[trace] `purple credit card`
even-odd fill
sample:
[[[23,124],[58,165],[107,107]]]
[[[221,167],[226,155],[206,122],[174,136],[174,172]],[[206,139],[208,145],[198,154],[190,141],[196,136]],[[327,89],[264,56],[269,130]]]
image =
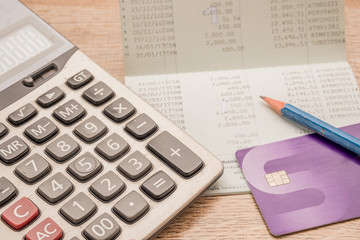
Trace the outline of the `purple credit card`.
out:
[[[237,159],[250,188],[271,233],[276,236],[350,219],[360,217],[360,157],[355,154],[317,134],[313,134],[242,150],[236,152]],[[360,124],[354,124],[340,129],[360,139]]]

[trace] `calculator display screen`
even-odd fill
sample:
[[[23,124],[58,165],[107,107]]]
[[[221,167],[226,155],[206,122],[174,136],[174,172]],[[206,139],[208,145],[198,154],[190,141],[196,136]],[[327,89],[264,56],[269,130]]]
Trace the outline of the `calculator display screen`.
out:
[[[27,24],[15,30],[0,38],[0,76],[19,65],[35,57],[42,52],[51,47],[54,43],[49,39],[45,36],[31,24]]]

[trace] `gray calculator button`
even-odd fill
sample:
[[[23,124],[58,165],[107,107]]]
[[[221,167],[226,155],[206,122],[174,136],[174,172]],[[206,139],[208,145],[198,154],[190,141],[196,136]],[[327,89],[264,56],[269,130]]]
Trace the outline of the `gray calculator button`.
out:
[[[64,124],[68,125],[73,123],[79,120],[80,119],[84,116],[86,112],[85,110],[79,103],[72,99],[67,102],[59,107],[60,108],[55,109],[53,113],[54,117],[56,118]]]
[[[29,148],[27,144],[17,136],[15,136],[0,144],[0,160],[7,164],[11,164],[18,160],[24,156],[29,152]]]
[[[46,117],[42,117],[42,118],[38,120],[26,128],[24,134],[28,137],[34,142],[39,144],[43,143],[53,137],[58,131],[58,127],[50,120]]]
[[[155,200],[161,200],[172,192],[176,185],[174,181],[164,172],[163,171],[159,171],[144,182],[141,187],[143,191],[149,195],[149,196]]]
[[[97,208],[95,204],[87,195],[82,192],[80,192],[74,197],[66,203],[61,207],[60,211],[63,217],[64,217],[73,224],[78,225],[82,224],[82,223],[90,217],[95,212]]]
[[[60,201],[70,194],[72,192],[73,188],[73,184],[61,173],[56,173],[56,174],[49,178],[41,184],[39,186],[37,190],[38,193],[47,201],[51,203],[56,203]]]
[[[123,181],[113,172],[109,171],[106,173],[94,182],[90,187],[90,191],[103,201],[110,201],[120,194],[125,189],[125,185]]]
[[[121,137],[117,134],[113,133],[97,145],[95,150],[102,156],[106,159],[110,161],[112,161],[124,155],[129,149],[130,148],[128,143]]]
[[[190,177],[198,171],[203,165],[203,161],[193,152],[181,142],[167,131],[165,131],[160,134],[151,140],[147,145],[148,149],[152,152],[176,171],[185,177]]]
[[[57,87],[55,87],[51,89],[37,98],[37,102],[41,107],[46,108],[51,106],[62,99],[65,95],[63,91],[59,88]]]
[[[107,101],[114,96],[114,92],[106,84],[102,82],[99,82],[93,86],[89,88],[83,93],[83,97],[87,100],[94,105],[98,105],[102,104]]]
[[[136,110],[135,107],[124,98],[120,98],[108,106],[104,109],[104,114],[116,122],[121,122],[125,120],[135,113]]]
[[[89,179],[99,172],[102,168],[102,166],[100,162],[90,153],[85,153],[85,154],[75,160],[71,163],[68,165],[67,169],[72,175],[80,181],[85,181]]]
[[[143,176],[144,175],[151,169],[152,165],[150,161],[142,154],[138,151],[136,151],[123,160],[122,160],[118,166],[118,170],[131,180],[136,180]]]
[[[68,134],[64,134],[48,145],[45,150],[51,157],[60,162],[66,161],[67,160],[75,155],[79,152],[80,148],[79,144],[71,138]]]
[[[107,132],[107,127],[98,119],[94,115],[77,126],[74,131],[76,135],[80,137],[82,139],[87,142],[92,142],[99,138]]]
[[[16,194],[17,193],[17,189],[15,187],[8,179],[4,177],[0,177],[0,207],[1,207],[11,200]]]
[[[4,124],[0,123],[0,139],[8,133],[8,129]]]
[[[93,221],[85,228],[83,232],[86,237],[90,240],[110,240],[115,239],[116,236],[120,233],[121,229],[120,227],[114,219],[107,213],[104,213],[101,215]]]
[[[156,131],[158,127],[154,121],[149,117],[145,114],[141,114],[126,124],[125,129],[128,132],[134,137],[140,140],[145,138],[149,136]]]
[[[16,126],[17,126],[27,121],[36,115],[38,111],[29,103],[13,112],[8,117],[9,122]]]
[[[149,208],[149,204],[146,201],[140,194],[135,191],[132,191],[117,202],[113,208],[114,212],[120,217],[124,220],[129,223],[131,223],[135,221],[145,214]]]
[[[67,83],[71,88],[76,89],[77,89],[93,80],[94,77],[93,76],[88,70],[84,69],[67,80]]]
[[[37,154],[35,154],[29,158],[21,162],[15,169],[15,173],[23,180],[28,183],[33,183],[40,179],[46,175],[51,171],[51,167],[50,165],[43,157],[36,153]]]
[[[81,240],[77,237],[73,237],[69,240]]]

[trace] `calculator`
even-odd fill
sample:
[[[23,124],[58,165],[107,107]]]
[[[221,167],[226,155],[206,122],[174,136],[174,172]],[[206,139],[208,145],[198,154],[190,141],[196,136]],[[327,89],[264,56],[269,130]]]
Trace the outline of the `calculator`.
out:
[[[0,225],[1,239],[21,239],[32,240],[67,239],[71,240],[84,239],[148,239],[153,237],[214,183],[222,175],[223,167],[221,162],[169,120],[83,54],[80,50],[58,33],[20,2],[13,0],[1,0],[0,5],[0,73],[0,208],[1,220]]]

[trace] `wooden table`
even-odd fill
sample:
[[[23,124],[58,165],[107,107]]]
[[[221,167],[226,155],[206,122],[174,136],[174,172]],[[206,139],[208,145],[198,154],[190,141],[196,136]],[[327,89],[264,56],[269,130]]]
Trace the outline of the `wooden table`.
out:
[[[124,78],[121,33],[121,27],[119,11],[119,0],[21,0],[51,25],[81,49],[87,55],[115,77],[123,82]],[[156,239],[273,239],[266,226],[251,194],[210,197],[202,197],[198,200],[160,234]],[[360,82],[360,0],[345,0],[346,30],[346,47],[348,59],[353,69],[359,84]],[[360,219],[357,219],[285,236],[284,239],[360,239]]]

